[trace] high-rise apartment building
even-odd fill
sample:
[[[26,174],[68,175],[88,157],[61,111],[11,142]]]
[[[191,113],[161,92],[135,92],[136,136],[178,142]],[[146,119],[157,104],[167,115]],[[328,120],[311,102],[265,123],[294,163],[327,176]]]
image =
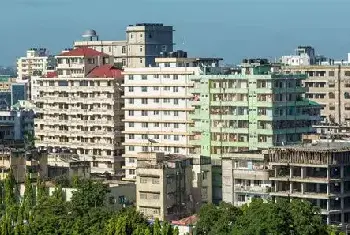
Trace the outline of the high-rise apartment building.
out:
[[[192,121],[189,116],[189,112],[193,110],[192,103],[193,96],[190,90],[194,83],[189,79],[193,75],[198,75],[206,71],[218,69],[218,63],[219,59],[211,58],[187,58],[186,53],[179,51],[170,55],[155,59],[156,67],[125,68],[124,72],[125,78],[124,88],[125,112],[125,155],[126,180],[136,180],[137,155],[139,152],[156,151],[178,154],[189,155],[191,147],[189,142],[190,138],[189,125]]]
[[[290,74],[307,74],[307,79],[303,80],[303,84],[307,89],[306,94],[306,98],[314,101],[318,103],[322,106],[321,112],[321,116],[326,123],[333,124],[344,125],[350,122],[350,66],[341,64],[337,65],[322,65],[300,66],[286,66],[282,67],[282,72]]]
[[[319,120],[319,105],[304,98],[306,90],[302,85],[302,80],[306,79],[306,75],[289,75],[271,72],[271,65],[265,60],[245,60],[240,73],[224,75],[206,75],[190,76],[195,86],[189,91],[196,97],[191,103],[195,107],[189,116],[194,123],[190,129],[192,133],[190,145],[194,146],[193,153],[209,156],[213,159],[220,159],[227,154],[239,151],[265,149],[272,146],[289,144],[301,142],[302,134],[313,132],[312,125]]]
[[[129,25],[126,29],[126,40],[114,41],[108,41],[100,40],[95,30],[88,30],[82,35],[85,41],[78,41],[73,44],[75,48],[87,46],[98,51],[108,54],[114,58],[114,63],[126,67],[145,67],[155,65],[155,58],[159,56],[161,52],[169,52],[173,51],[173,27],[157,23],[140,23],[135,25]]]
[[[17,61],[17,77],[21,80],[30,78],[32,76],[43,76],[50,70],[54,69],[55,65],[55,59],[54,57],[49,55],[47,49],[43,48],[32,48],[28,50],[27,49],[26,56],[18,58]]]
[[[32,79],[33,98],[37,108],[37,118],[35,122],[36,146],[51,149],[57,153],[62,149],[69,149],[72,154],[78,154],[80,160],[91,162],[91,174],[102,174],[107,173],[120,176],[121,163],[123,150],[122,142],[123,138],[121,132],[123,128],[122,120],[123,116],[122,108],[124,103],[121,97],[123,93],[122,85],[123,79],[121,71],[109,64],[110,56],[87,47],[83,47],[64,52],[56,57],[58,63],[55,74],[45,77],[36,77]]]

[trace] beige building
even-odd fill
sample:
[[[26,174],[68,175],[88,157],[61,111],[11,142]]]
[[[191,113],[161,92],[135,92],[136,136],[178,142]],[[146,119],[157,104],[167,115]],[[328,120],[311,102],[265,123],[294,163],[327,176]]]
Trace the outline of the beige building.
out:
[[[32,76],[42,76],[46,75],[48,71],[54,69],[55,65],[55,59],[54,57],[49,55],[47,49],[43,48],[32,48],[28,50],[27,49],[26,55],[17,59],[17,77],[21,80],[30,78]]]
[[[301,74],[307,74],[309,78],[303,81],[305,87],[307,87],[306,98],[314,101],[322,105],[321,114],[325,121],[329,123],[343,124],[348,124],[350,120],[350,66],[346,65],[312,65],[308,66],[288,66],[282,67],[282,70],[287,73]]]
[[[271,183],[269,179],[269,173],[268,156],[263,149],[263,151],[255,151],[239,152],[225,155],[222,159],[222,186],[223,202],[231,203],[236,206],[241,206],[250,202],[254,198],[261,198],[265,200],[269,199],[269,194],[271,187]]]
[[[88,179],[86,178],[90,178],[91,166],[91,165],[89,161],[80,160],[80,159],[78,154],[74,154],[67,152],[61,152],[59,153],[52,153],[48,154],[48,178],[53,179],[60,176],[66,176],[71,179],[75,177],[83,178]]]
[[[7,145],[2,145],[0,151],[0,179],[2,180],[6,178],[11,169],[12,169],[15,179],[17,183],[21,183],[25,182],[27,174],[31,180],[36,180],[39,176],[44,178],[47,177],[47,153],[43,152],[34,151],[25,151],[23,143],[22,148],[18,148],[21,146],[17,146],[17,148],[12,148],[15,146]]]
[[[109,64],[110,56],[87,47],[83,47],[64,52],[56,57],[58,63],[56,73],[44,78],[36,77],[32,79],[33,98],[37,108],[37,118],[35,122],[36,146],[58,151],[59,152],[63,149],[67,149],[74,154],[78,154],[81,160],[91,162],[91,174],[103,174],[107,173],[118,177],[122,177],[121,165],[123,150],[122,142],[123,118],[123,101],[121,97],[123,93],[121,85],[124,81],[120,71]]]
[[[126,40],[116,41],[108,41],[100,40],[95,30],[88,30],[82,35],[85,41],[78,41],[73,44],[75,48],[86,46],[114,57],[114,64],[118,64],[127,67],[145,67],[155,64],[155,58],[159,56],[161,52],[171,52],[173,49],[173,26],[165,26],[161,24],[140,23],[135,25],[129,25],[126,29]]]
[[[269,194],[274,198],[280,197],[293,199],[294,198],[309,200],[312,203],[320,208],[324,221],[328,224],[338,225],[343,227],[344,230],[350,224],[350,182],[348,177],[350,170],[350,147],[349,143],[329,142],[327,143],[319,143],[271,148],[269,151],[269,162],[272,167],[273,175],[270,179],[272,183],[272,192]]]
[[[181,155],[164,155],[164,153],[147,152],[143,152],[138,154],[137,171],[136,192],[137,210],[144,214],[146,217],[154,219],[157,218],[162,221],[167,220],[173,220],[183,218],[194,212],[194,205],[193,198],[191,194],[192,173],[191,160]]]

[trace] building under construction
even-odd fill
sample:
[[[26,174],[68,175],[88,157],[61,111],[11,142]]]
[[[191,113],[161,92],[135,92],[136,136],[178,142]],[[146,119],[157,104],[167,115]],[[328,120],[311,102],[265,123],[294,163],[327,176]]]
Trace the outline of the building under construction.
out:
[[[305,199],[320,207],[322,215],[327,224],[332,224],[342,226],[344,230],[350,222],[350,143],[332,142],[327,143],[321,143],[306,145],[287,146],[272,148],[269,151],[269,161],[272,167],[272,171],[270,177],[272,184],[272,191],[270,195],[274,198],[280,197]]]

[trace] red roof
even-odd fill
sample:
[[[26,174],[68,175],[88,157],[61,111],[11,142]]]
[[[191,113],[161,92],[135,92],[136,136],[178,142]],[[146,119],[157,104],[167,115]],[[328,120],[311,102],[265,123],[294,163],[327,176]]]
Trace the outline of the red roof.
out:
[[[81,56],[86,57],[103,56],[108,56],[107,54],[97,51],[88,47],[81,47],[77,48],[67,52],[62,53],[58,56]]]
[[[57,72],[53,71],[55,72],[49,72],[46,74],[46,78],[53,78],[57,77]]]
[[[87,77],[92,78],[123,78],[122,71],[121,69],[118,69],[113,66],[114,65],[107,64],[94,68],[87,76]]]
[[[187,217],[177,221],[172,221],[172,224],[175,225],[184,226],[193,225],[198,221],[198,217],[196,215],[192,215],[192,216]]]

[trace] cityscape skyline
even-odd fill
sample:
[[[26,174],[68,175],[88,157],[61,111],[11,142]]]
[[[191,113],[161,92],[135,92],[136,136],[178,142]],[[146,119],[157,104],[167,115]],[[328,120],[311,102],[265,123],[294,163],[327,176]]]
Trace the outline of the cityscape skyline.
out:
[[[86,13],[76,17],[83,4],[81,0],[46,1],[38,0],[15,0],[2,3],[3,12],[0,17],[3,22],[8,22],[2,28],[3,35],[11,35],[11,39],[0,45],[1,54],[0,64],[6,66],[13,66],[17,57],[21,56],[24,51],[31,47],[47,47],[53,55],[71,45],[73,41],[81,39],[80,35],[87,29],[92,28],[98,32],[102,40],[123,40],[125,36],[124,30],[127,25],[142,22],[156,22],[173,25],[175,30],[174,39],[177,49],[185,49],[192,56],[202,56],[223,57],[226,63],[239,63],[243,57],[266,57],[270,59],[274,59],[286,54],[292,54],[295,47],[300,44],[314,46],[318,53],[338,59],[346,58],[346,53],[350,51],[347,44],[347,28],[345,18],[346,10],[350,6],[350,2],[338,0],[331,3],[325,0],[321,1],[292,1],[288,0],[283,3],[271,0],[260,3],[256,1],[227,0],[213,1],[200,1],[196,0],[186,1],[170,0],[165,3],[157,0],[143,1],[136,0],[120,3],[108,0],[102,2],[84,1],[84,9]],[[13,17],[13,9],[17,10],[16,17]],[[330,14],[332,21],[327,17],[319,17]],[[285,14],[287,9],[295,14]],[[129,10],[118,11],[120,8]],[[336,16],[330,12],[337,12]],[[93,13],[94,17],[89,16]]]

